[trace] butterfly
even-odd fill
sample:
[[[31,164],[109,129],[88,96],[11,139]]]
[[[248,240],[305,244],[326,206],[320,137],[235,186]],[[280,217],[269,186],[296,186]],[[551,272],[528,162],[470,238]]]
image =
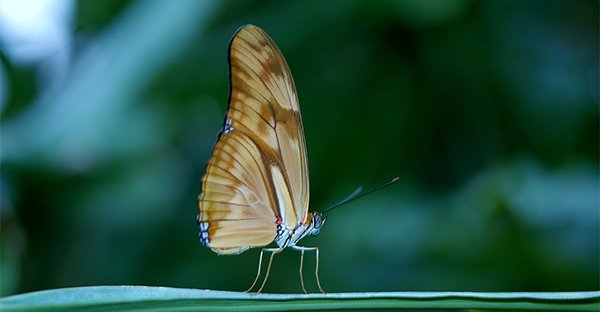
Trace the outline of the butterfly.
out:
[[[302,272],[304,252],[314,250],[316,259],[315,274],[318,289],[323,292],[318,275],[319,247],[306,247],[297,245],[300,240],[308,235],[317,235],[325,221],[323,214],[315,212],[308,213],[309,195],[309,174],[305,139],[296,88],[288,65],[280,50],[265,31],[254,25],[241,26],[234,35],[229,46],[230,86],[227,110],[223,127],[219,134],[203,178],[201,193],[198,198],[199,214],[197,219],[201,243],[219,255],[239,254],[253,247],[263,247],[260,254],[257,276],[247,292],[254,288],[260,278],[263,252],[271,252],[264,279],[257,292],[261,292],[266,284],[274,255],[288,248],[300,251],[300,278],[302,290],[306,293]],[[264,248],[275,241],[276,247]]]

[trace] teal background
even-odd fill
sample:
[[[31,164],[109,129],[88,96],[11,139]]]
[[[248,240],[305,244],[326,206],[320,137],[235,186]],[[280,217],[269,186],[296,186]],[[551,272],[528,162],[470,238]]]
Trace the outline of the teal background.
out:
[[[266,30],[282,50],[293,72],[300,100],[309,157],[312,210],[322,210],[350,194],[357,186],[372,187],[400,175],[398,184],[332,212],[319,236],[305,239],[303,244],[321,248],[320,278],[327,292],[414,290],[513,291],[563,291],[598,290],[600,281],[599,77],[599,2],[591,0],[510,1],[429,0],[385,1],[110,1],[75,1],[68,47],[71,54],[60,78],[44,76],[44,62],[21,65],[0,45],[3,90],[0,135],[1,246],[0,295],[59,287],[126,284],[235,290],[247,289],[255,275],[258,249],[235,256],[218,256],[199,244],[195,219],[198,212],[196,202],[205,165],[222,124],[228,88],[227,43],[237,28],[250,22]],[[299,292],[299,253],[289,250],[276,257],[266,292]],[[315,261],[308,255],[304,275],[310,290],[316,291],[311,271]]]

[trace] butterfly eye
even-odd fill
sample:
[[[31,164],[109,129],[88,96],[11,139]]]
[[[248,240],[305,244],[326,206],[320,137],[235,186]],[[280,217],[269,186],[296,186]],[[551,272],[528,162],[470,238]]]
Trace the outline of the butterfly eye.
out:
[[[320,229],[323,225],[325,220],[321,214],[316,213],[313,215],[312,222],[312,226],[313,228],[311,232],[311,235],[318,235],[320,231]]]

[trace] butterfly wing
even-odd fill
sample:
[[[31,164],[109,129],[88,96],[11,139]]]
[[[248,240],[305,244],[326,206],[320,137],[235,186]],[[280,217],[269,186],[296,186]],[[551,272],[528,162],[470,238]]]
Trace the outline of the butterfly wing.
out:
[[[292,230],[300,223],[304,222],[307,216],[309,194],[308,171],[305,142],[297,95],[293,79],[286,61],[272,39],[261,29],[252,25],[241,27],[234,36],[229,46],[230,86],[229,102],[224,126],[207,167],[202,186],[202,192],[199,198],[201,238],[204,243],[217,253],[240,253],[251,247],[268,245],[276,238],[278,223]]]

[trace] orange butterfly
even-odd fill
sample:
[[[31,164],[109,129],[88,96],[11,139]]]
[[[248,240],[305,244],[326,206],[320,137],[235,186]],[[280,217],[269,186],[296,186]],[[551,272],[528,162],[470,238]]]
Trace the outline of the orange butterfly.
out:
[[[261,275],[261,266],[264,252],[271,252],[264,280],[257,292],[261,292],[266,283],[274,255],[289,247],[301,252],[300,267],[300,277],[302,289],[306,293],[302,273],[304,251],[315,251],[316,260],[315,275],[318,288],[323,292],[318,275],[319,251],[318,247],[303,247],[296,244],[307,235],[317,235],[325,220],[322,214],[314,212],[308,214],[309,188],[307,154],[297,94],[290,70],[281,52],[271,38],[259,27],[247,24],[238,30],[231,41],[229,48],[230,82],[229,100],[225,121],[202,180],[202,190],[198,200],[199,208],[198,222],[201,243],[219,254],[239,254],[250,248],[266,246],[274,241],[278,246],[274,248],[262,248],[260,255],[257,276],[248,291],[253,289]]]

